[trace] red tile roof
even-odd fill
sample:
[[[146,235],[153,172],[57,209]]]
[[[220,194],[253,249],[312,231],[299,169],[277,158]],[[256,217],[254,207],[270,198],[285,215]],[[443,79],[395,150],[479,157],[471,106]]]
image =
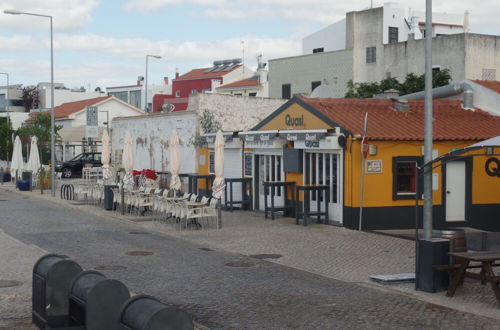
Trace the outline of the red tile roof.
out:
[[[176,81],[188,80],[201,79],[210,79],[223,77],[225,75],[235,70],[240,67],[241,67],[241,65],[237,65],[228,71],[210,72],[204,72],[209,69],[211,68],[206,68],[194,69],[189,72],[182,75],[175,79],[173,80]]]
[[[497,93],[500,93],[500,81],[495,81],[477,80],[473,80],[474,82],[494,91]]]
[[[394,108],[395,101],[386,99],[333,99],[303,98],[298,102],[303,101],[330,120],[354,134],[363,134],[365,112],[368,113],[368,137],[375,140],[424,140],[424,100],[408,100],[409,112],[399,112]],[[463,110],[460,100],[434,100],[433,105],[434,129],[434,140],[482,140],[500,135],[500,117],[492,115],[479,109],[471,110]]]
[[[99,103],[111,97],[112,96],[104,96],[95,98],[72,102],[65,103],[61,105],[54,108],[55,114],[55,118],[65,118],[74,113],[84,110],[87,106],[91,106],[95,104]]]
[[[218,89],[232,88],[249,87],[255,87],[260,85],[260,81],[257,79],[247,78],[249,79],[245,79],[241,80],[231,83],[223,85],[217,88]]]

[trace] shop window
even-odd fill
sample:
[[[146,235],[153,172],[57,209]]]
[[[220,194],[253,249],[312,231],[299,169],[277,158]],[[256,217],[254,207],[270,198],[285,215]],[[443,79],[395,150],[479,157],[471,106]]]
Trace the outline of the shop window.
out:
[[[209,174],[215,174],[215,153],[214,151],[210,151],[209,154]]]
[[[285,99],[290,99],[291,97],[291,84],[283,84],[282,87],[282,98]]]
[[[422,157],[393,157],[393,200],[406,199],[415,199],[415,193],[422,191],[422,178],[417,176],[418,167],[421,166],[422,161]]]
[[[376,63],[376,47],[369,47],[367,48],[366,49],[366,63],[368,64],[372,63]]]
[[[244,155],[244,176],[247,177],[252,177],[253,161],[253,153],[249,152],[245,152]]]

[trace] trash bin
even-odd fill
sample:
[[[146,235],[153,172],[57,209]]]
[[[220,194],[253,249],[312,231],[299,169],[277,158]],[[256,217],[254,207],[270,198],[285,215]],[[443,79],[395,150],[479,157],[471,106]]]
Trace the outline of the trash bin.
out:
[[[86,329],[95,329],[118,330],[119,326],[120,310],[122,306],[130,297],[129,291],[123,283],[117,280],[108,279],[101,273],[94,271],[84,271],[77,275],[72,282],[69,295],[69,318],[79,324],[83,324]]]
[[[32,321],[39,329],[46,329],[48,328],[55,329],[59,326],[65,325],[69,325],[68,314],[68,295],[72,278],[83,270],[77,263],[62,256],[52,254],[41,257],[35,264],[33,270],[32,293]]]
[[[32,172],[30,171],[23,171],[22,174],[22,180],[28,182],[28,190],[32,191]]]
[[[119,187],[116,185],[105,185],[104,188],[104,199],[103,208],[106,210],[114,210],[115,208],[115,206],[113,202],[114,196],[112,189],[117,188]]]
[[[193,330],[195,325],[187,313],[175,307],[163,304],[153,297],[145,295],[140,295],[130,298],[123,306],[120,315],[120,330]]]
[[[18,188],[19,190],[24,191],[29,191],[30,189],[29,185],[29,181],[25,180],[20,180],[17,182]]]
[[[2,180],[3,178],[3,182],[10,182],[11,180],[11,174],[8,172],[4,172],[3,175]]]

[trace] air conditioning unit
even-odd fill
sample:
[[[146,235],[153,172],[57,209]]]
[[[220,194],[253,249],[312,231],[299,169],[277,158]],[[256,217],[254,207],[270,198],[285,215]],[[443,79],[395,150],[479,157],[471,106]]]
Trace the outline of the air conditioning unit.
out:
[[[175,109],[175,106],[172,104],[167,103],[162,105],[162,112],[166,113],[171,112]]]

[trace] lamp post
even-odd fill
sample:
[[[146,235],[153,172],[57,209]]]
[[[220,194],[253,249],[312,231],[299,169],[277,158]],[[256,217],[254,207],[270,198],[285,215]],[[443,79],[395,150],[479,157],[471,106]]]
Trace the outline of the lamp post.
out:
[[[9,74],[7,73],[0,72],[0,74],[5,75],[6,75],[6,99],[6,108],[5,108],[7,116],[6,115],[7,121],[7,128],[8,130],[10,120],[9,107]],[[9,155],[9,147],[8,138],[7,141],[7,146],[6,150],[7,162],[7,166],[10,166]]]
[[[25,15],[41,17],[49,18],[50,22],[50,43],[51,65],[51,193],[52,197],[55,197],[55,182],[56,184],[55,175],[55,125],[54,102],[54,77],[53,54],[53,20],[52,16],[48,15],[39,14],[33,13],[29,13],[16,10],[5,10],[4,13],[14,15]]]
[[[146,55],[146,64],[145,83],[145,100],[144,111],[147,112],[148,112],[148,100],[147,96],[148,92],[148,61],[149,57],[155,58],[157,59],[161,59],[161,56],[159,55]]]

